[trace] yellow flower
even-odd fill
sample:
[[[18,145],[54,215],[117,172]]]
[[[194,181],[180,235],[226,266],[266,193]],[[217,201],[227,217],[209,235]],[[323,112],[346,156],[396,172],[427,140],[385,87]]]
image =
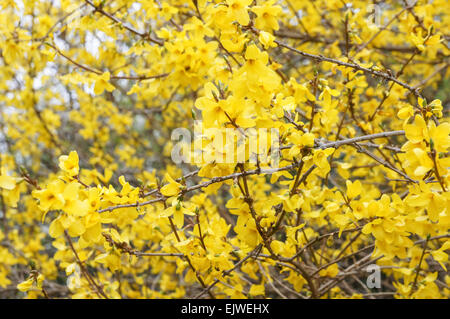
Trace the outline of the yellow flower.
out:
[[[418,194],[410,194],[407,198],[407,202],[409,206],[414,207],[426,207],[429,218],[432,222],[438,221],[440,213],[445,211],[446,207],[446,198],[438,193],[432,191],[430,184],[425,184],[422,180],[419,185],[421,191],[417,190]]]
[[[414,115],[414,111],[412,106],[410,105],[409,105],[400,109],[397,114],[400,119],[407,119]]]
[[[246,243],[249,247],[255,247],[261,241],[254,219],[250,218],[247,216],[239,216],[236,223],[234,230],[238,235],[239,238]]]
[[[263,44],[265,49],[268,49],[272,47],[277,47],[277,43],[274,42],[275,38],[273,35],[267,32],[263,31],[261,31],[259,35],[259,41]]]
[[[404,127],[406,138],[413,143],[419,143],[423,141],[424,140],[429,140],[428,135],[428,131],[427,126],[424,119],[420,115],[416,115],[414,122],[414,124],[406,124]]]
[[[252,10],[257,16],[255,23],[255,26],[259,29],[268,30],[266,31],[278,30],[279,28],[277,17],[282,11],[281,7],[277,5],[272,5],[276,2],[273,0],[265,1],[263,5],[253,7]]]
[[[328,148],[324,150],[314,150],[313,159],[314,164],[316,165],[319,171],[320,175],[321,176],[325,176],[330,170],[330,166],[327,157],[333,153],[334,152],[334,148]]]
[[[424,43],[423,45],[425,39],[420,35],[416,35],[412,33],[410,36],[409,36],[414,45],[421,51],[424,51],[425,49]]]
[[[221,33],[220,39],[222,43],[222,44],[228,51],[233,52],[240,52],[244,49],[244,45],[250,40],[246,37],[246,35],[238,32],[238,28],[239,27],[235,26],[231,29],[227,30],[223,30]]]
[[[78,155],[76,151],[71,151],[69,155],[70,156],[64,155],[60,156],[59,159],[59,167],[66,173],[71,177],[76,176],[79,174],[79,160]]]
[[[3,188],[7,190],[11,190],[15,189],[16,185],[16,179],[10,176],[6,175],[6,169],[4,168],[1,169],[0,178],[0,188]]]
[[[310,147],[314,146],[314,142],[315,138],[314,134],[310,133],[303,133],[299,131],[294,131],[289,137],[289,141],[293,143],[294,145],[289,151],[289,156],[297,156],[300,152],[301,149],[305,147]]]
[[[431,252],[431,254],[435,260],[439,262],[442,267],[447,271],[446,263],[448,266],[448,261],[449,257],[447,253],[444,252],[450,249],[450,241],[446,241],[439,250],[438,250]]]
[[[26,292],[30,290],[32,288],[34,280],[33,278],[30,278],[26,280],[17,285],[17,289],[22,292]]]
[[[176,196],[179,193],[183,186],[175,181],[170,175],[171,174],[166,173],[165,178],[169,183],[161,188],[161,194],[168,197]]]
[[[195,103],[195,107],[203,111],[203,120],[206,128],[213,126],[216,122],[221,123],[226,122],[227,118],[223,109],[224,103],[223,101],[217,102],[216,99],[218,97],[219,93],[217,89],[213,83],[209,82],[204,85],[205,96],[198,98]]]
[[[260,284],[262,285],[252,285],[249,291],[249,294],[253,296],[264,296],[265,294],[265,289],[264,284]]]
[[[252,3],[252,0],[226,0],[226,2],[228,6],[228,16],[233,19],[238,21],[240,24],[245,26],[249,24],[250,19],[247,10],[248,6]]]
[[[337,276],[339,272],[339,268],[337,264],[336,263],[332,265],[325,269],[323,269],[319,272],[320,276],[325,277],[329,277],[333,278]]]
[[[323,99],[325,108],[326,107],[329,107],[331,104],[331,96],[332,96],[336,97],[340,95],[340,93],[338,90],[332,89],[327,86],[326,85],[324,89],[322,92],[319,97],[319,99]]]
[[[110,73],[108,72],[106,72],[101,75],[98,75],[96,78],[94,89],[94,93],[97,95],[102,94],[106,89],[108,92],[112,92],[115,88],[110,82],[109,84],[110,77]]]
[[[46,189],[38,190],[34,190],[32,194],[35,198],[39,199],[39,208],[45,212],[51,209],[62,209],[63,205],[65,204],[65,200],[63,194],[65,188],[64,183],[60,180],[55,180],[50,183]],[[42,220],[46,217],[44,213]]]
[[[159,216],[160,218],[169,217],[173,216],[175,225],[179,228],[183,227],[184,221],[184,215],[187,214],[185,215],[195,216],[195,213],[191,212],[190,210],[185,208],[182,202],[175,200],[174,199],[171,206],[164,210]]]
[[[430,137],[433,142],[434,145],[433,145],[435,149],[439,152],[447,152],[447,150],[450,146],[450,123],[446,122],[447,123],[442,123],[436,127],[435,123],[431,121],[429,132]]]
[[[39,274],[37,278],[36,279],[36,284],[38,288],[42,288],[42,285],[45,278],[42,274]]]
[[[358,180],[357,180],[353,183],[349,180],[346,181],[347,191],[347,197],[351,199],[356,197],[361,194],[362,190],[362,186],[360,181]]]
[[[165,18],[166,20],[170,20],[174,14],[178,13],[178,9],[166,3],[163,3],[161,8],[160,11],[161,16]]]
[[[250,112],[251,108],[249,106],[252,104],[247,100],[242,100],[232,96],[226,99],[224,104],[224,108],[231,119],[234,123],[240,127],[244,128],[248,128],[254,126],[255,122],[250,116]]]
[[[443,114],[442,113],[443,108],[441,100],[437,99],[435,99],[427,106],[430,107],[432,112],[438,117],[442,117]]]

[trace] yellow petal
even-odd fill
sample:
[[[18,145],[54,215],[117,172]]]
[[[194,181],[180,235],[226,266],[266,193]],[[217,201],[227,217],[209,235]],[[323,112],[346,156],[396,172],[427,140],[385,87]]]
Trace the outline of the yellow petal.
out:
[[[347,196],[350,198],[354,198],[361,194],[362,190],[362,186],[360,181],[358,180],[352,183],[352,182],[348,180],[346,181],[347,189]]]
[[[16,182],[15,178],[5,175],[0,175],[0,188],[3,188],[9,190],[13,190],[16,186]]]
[[[33,284],[33,279],[29,279],[17,285],[17,289],[20,291],[25,292],[31,289]]]
[[[64,229],[59,220],[59,218],[56,218],[50,225],[49,230],[49,234],[52,238],[56,238],[60,237],[63,233]]]

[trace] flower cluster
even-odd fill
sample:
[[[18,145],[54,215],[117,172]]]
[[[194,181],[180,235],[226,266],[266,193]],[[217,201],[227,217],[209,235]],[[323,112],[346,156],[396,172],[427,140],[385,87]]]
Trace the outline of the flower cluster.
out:
[[[450,19],[447,0],[384,1],[380,16],[375,17],[365,1],[164,0],[58,1],[41,0],[5,1],[0,1],[0,297],[41,298],[267,298],[449,298],[450,200],[450,139],[448,69]],[[194,133],[194,138],[181,146],[188,158],[195,158],[199,149],[202,160],[175,164],[171,154],[179,145],[172,133],[179,127]],[[367,287],[368,265],[377,265],[382,271],[381,288]],[[254,138],[251,132],[276,130],[279,135],[261,134]],[[200,119],[205,130],[194,129]],[[228,136],[227,143],[217,143]]]

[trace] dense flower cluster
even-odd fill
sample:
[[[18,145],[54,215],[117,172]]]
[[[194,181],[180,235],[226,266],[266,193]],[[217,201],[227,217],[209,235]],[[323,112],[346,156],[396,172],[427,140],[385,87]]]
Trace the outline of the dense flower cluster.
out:
[[[183,1],[173,0],[0,0],[0,297],[39,298],[394,298],[450,298],[449,254],[450,244],[450,141],[448,64],[450,28],[448,0],[384,1],[372,7],[360,0],[266,0]],[[175,164],[170,156],[177,142],[171,138],[174,128],[193,130],[194,122],[201,119],[204,127],[219,130],[197,135],[190,143],[182,144],[190,159],[194,156],[193,144],[201,145],[202,161]],[[255,162],[246,151],[252,142],[248,131],[261,128],[278,130],[277,147],[260,148]],[[243,140],[219,147],[215,142],[222,129],[233,129]],[[375,264],[382,270],[381,287],[367,286],[367,266]],[[216,160],[234,151],[243,155],[243,161],[221,162]],[[276,154],[279,161],[259,161]],[[257,141],[273,139],[263,134]]]

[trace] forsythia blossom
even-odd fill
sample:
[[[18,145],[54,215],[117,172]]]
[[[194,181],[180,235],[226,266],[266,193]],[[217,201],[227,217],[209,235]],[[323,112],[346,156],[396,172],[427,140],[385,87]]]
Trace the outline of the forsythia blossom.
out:
[[[383,1],[383,26],[377,26],[366,1],[313,0],[111,1],[28,0],[23,2],[5,0],[0,5],[0,295],[9,298],[383,298],[449,298],[450,198],[450,129],[448,99],[448,40],[450,19],[447,1]],[[370,282],[370,269],[379,270],[380,293],[360,284]]]

